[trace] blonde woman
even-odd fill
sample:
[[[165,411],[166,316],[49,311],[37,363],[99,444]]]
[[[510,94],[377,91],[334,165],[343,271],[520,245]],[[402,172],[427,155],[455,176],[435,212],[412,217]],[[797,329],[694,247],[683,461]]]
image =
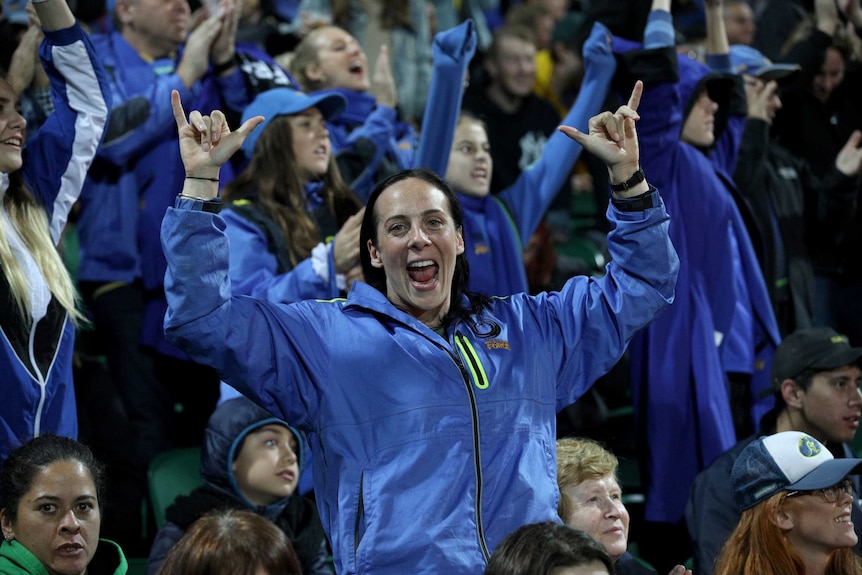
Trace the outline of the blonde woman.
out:
[[[560,492],[558,515],[568,526],[584,531],[604,547],[614,562],[617,575],[655,575],[656,571],[639,562],[627,551],[630,516],[622,500],[622,491],[617,478],[619,463],[617,457],[593,440],[585,438],[565,438],[557,440],[557,480]],[[692,575],[683,566],[678,565],[671,571],[671,575]]]
[[[76,307],[75,287],[56,249],[71,206],[80,192],[82,182],[103,135],[109,108],[109,95],[104,72],[86,36],[64,0],[44,0],[33,4],[46,38],[39,52],[50,82],[56,110],[25,147],[26,122],[21,115],[15,94],[8,80],[0,79],[0,256],[0,368],[4,399],[0,406],[0,460],[4,460],[11,450],[31,437],[50,432],[76,438],[77,428],[72,371],[72,360],[75,326],[82,318]]]

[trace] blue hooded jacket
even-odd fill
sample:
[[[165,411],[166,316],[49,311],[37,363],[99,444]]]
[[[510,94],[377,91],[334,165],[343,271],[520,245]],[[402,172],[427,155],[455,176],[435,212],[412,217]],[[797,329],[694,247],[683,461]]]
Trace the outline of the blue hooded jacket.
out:
[[[205,483],[187,496],[180,496],[166,511],[167,522],[155,537],[146,571],[151,575],[155,574],[169,552],[193,522],[207,512],[221,508],[250,509],[270,520],[285,532],[292,543],[302,566],[304,574],[332,574],[333,570],[321,522],[314,504],[297,493],[264,507],[255,505],[244,497],[237,483],[232,466],[248,434],[266,425],[275,424],[287,427],[295,436],[299,447],[296,454],[300,474],[305,460],[306,443],[303,434],[242,396],[220,403],[211,416],[207,426],[201,451],[201,475]]]
[[[752,375],[752,389],[768,383],[769,360],[780,339],[765,284],[741,215],[732,195],[733,183],[724,168],[733,163],[735,140],[722,140],[729,124],[730,80],[709,72],[709,68],[667,47],[644,50],[634,43],[614,38],[624,88],[630,89],[636,78],[644,81],[645,89],[640,103],[638,129],[642,166],[650,182],[662,189],[668,212],[674,216],[669,235],[681,258],[675,303],[651,325],[633,338],[630,349],[633,394],[641,440],[646,448],[646,520],[675,523],[683,518],[687,494],[697,473],[736,442],[728,388],[727,372],[740,372]],[[714,127],[721,151],[714,162],[705,152],[680,140],[684,120],[703,87],[720,106]],[[735,138],[734,123],[729,137]]]

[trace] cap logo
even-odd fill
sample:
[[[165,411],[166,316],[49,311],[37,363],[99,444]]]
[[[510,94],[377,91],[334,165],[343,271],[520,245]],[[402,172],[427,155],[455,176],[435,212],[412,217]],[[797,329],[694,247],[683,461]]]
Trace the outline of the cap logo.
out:
[[[816,440],[808,436],[804,436],[799,439],[798,451],[803,457],[810,458],[815,457],[821,453],[821,446]]]
[[[830,337],[830,341],[835,344],[844,343],[848,343],[849,345],[849,341],[847,337],[840,335],[835,335],[837,336],[832,336]]]

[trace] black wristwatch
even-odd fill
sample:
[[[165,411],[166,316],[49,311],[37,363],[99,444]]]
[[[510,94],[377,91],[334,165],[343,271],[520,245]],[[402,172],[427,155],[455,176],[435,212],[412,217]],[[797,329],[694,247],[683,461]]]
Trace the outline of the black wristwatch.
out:
[[[645,173],[639,168],[629,179],[624,182],[617,184],[611,184],[610,188],[614,192],[623,192],[632,188],[645,180]]]

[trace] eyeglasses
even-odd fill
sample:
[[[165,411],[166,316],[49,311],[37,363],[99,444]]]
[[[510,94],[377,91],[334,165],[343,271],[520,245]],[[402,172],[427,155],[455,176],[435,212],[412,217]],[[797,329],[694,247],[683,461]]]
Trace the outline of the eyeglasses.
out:
[[[785,499],[797,496],[810,495],[818,494],[825,503],[837,503],[843,494],[847,494],[853,497],[854,493],[853,485],[850,480],[846,479],[841,482],[831,487],[807,491],[790,491],[785,493]]]

